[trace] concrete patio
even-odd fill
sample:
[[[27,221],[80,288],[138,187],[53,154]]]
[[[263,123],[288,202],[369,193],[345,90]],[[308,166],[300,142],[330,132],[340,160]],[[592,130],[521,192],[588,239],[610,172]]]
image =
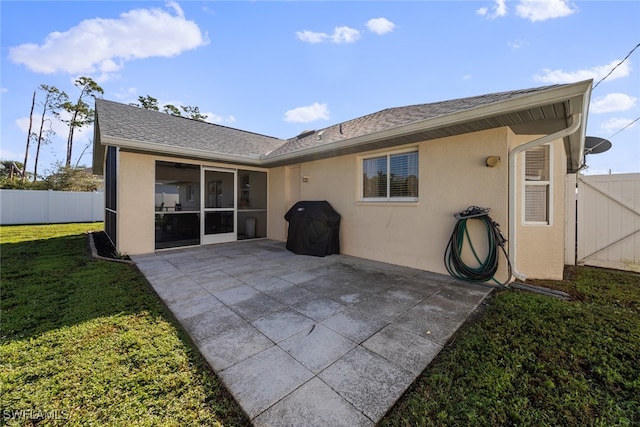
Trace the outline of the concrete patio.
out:
[[[256,426],[369,426],[377,423],[443,347],[451,336],[491,291],[490,287],[459,282],[447,276],[340,255],[321,258],[296,255],[286,250],[283,243],[266,240],[259,240],[172,250],[132,257],[140,270],[193,339],[201,352]]]

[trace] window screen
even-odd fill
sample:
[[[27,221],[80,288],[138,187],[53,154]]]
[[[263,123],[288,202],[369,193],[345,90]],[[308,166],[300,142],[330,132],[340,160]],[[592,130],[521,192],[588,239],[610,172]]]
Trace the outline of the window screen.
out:
[[[363,164],[364,182],[363,198],[375,198],[386,197],[387,193],[387,157],[379,157],[377,158],[365,159]]]
[[[527,186],[525,189],[525,221],[530,222],[548,222],[548,186]]]
[[[391,154],[378,157],[363,159],[363,199],[403,199],[410,198],[415,200],[418,196],[418,152]]]
[[[417,191],[418,161],[418,152],[390,156],[390,197],[418,197]]]
[[[525,197],[524,216],[525,222],[540,223],[548,224],[550,216],[550,147],[547,145],[525,151]]]
[[[526,181],[549,181],[549,146],[540,146],[525,152],[526,166]]]

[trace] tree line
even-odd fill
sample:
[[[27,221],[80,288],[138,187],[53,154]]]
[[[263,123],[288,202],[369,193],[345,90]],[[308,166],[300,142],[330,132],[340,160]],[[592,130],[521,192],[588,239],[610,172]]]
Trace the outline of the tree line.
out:
[[[101,186],[100,180],[96,177],[89,179],[82,175],[91,175],[86,168],[78,166],[83,154],[92,144],[91,142],[85,146],[75,165],[72,166],[75,133],[80,129],[93,124],[95,120],[95,112],[90,99],[104,96],[104,89],[90,77],[83,76],[75,80],[74,85],[79,91],[78,97],[72,100],[67,93],[54,86],[42,84],[33,92],[31,103],[24,158],[22,162],[15,160],[0,160],[0,188],[45,189],[84,191],[92,191]],[[56,170],[46,177],[39,176],[38,169],[41,149],[46,145],[51,143],[55,133],[50,116],[68,125],[69,129],[64,162],[57,162]],[[208,117],[202,114],[197,106],[183,106],[179,108],[172,104],[166,104],[160,109],[157,98],[147,95],[138,97],[138,102],[129,105],[150,110],[160,111],[172,115],[203,121]],[[30,153],[35,150],[33,172],[29,172]],[[39,126],[34,130],[34,118],[40,116]],[[80,190],[75,183],[81,183]]]

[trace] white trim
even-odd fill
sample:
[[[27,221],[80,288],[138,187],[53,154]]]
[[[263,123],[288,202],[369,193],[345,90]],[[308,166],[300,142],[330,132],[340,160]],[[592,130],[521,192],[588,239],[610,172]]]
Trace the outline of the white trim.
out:
[[[553,226],[554,210],[554,151],[554,146],[550,143],[534,147],[522,152],[521,160],[523,163],[521,178],[521,224],[528,226]],[[526,188],[529,186],[545,186],[548,188],[547,197],[547,221],[526,221]],[[548,147],[548,180],[527,180],[526,173],[526,152],[540,147]]]
[[[518,154],[525,150],[536,146],[545,144],[571,135],[577,131],[582,126],[586,126],[586,117],[579,113],[571,115],[571,123],[565,128],[558,131],[533,140],[512,149],[509,153],[508,171],[509,205],[508,215],[509,231],[509,258],[513,271],[514,277],[521,280],[525,280],[526,276],[518,271],[516,260],[517,237],[516,222],[516,209],[517,205],[516,201],[517,183],[517,158]]]
[[[390,162],[392,156],[404,154],[416,153],[418,157],[418,175],[419,173],[420,151],[418,145],[397,150],[388,151],[380,151],[359,156],[357,156],[358,166],[358,193],[357,204],[364,204],[378,205],[383,204],[386,206],[393,203],[397,203],[401,205],[408,203],[414,204],[419,201],[419,197],[390,197],[390,188],[391,182],[387,174],[386,189],[387,197],[364,197],[364,183],[363,179],[364,169],[364,161],[369,159],[386,158],[386,170],[389,171],[391,167]],[[418,187],[418,195],[419,193],[419,185]]]
[[[135,151],[142,151],[149,154],[176,156],[183,159],[187,159],[192,158],[199,163],[206,161],[217,162],[222,162],[240,165],[246,165],[259,167],[263,166],[262,162],[259,155],[239,155],[220,153],[208,150],[182,147],[148,142],[104,135],[101,140],[102,145],[111,145]]]
[[[331,143],[302,149],[265,158],[261,162],[265,167],[282,162],[294,161],[301,156],[315,154],[321,154],[338,149],[346,149],[356,147],[363,144],[375,142],[411,134],[420,131],[425,131],[439,129],[454,125],[520,111],[585,95],[585,91],[590,93],[591,79],[559,87],[553,87],[530,94],[524,94],[511,98],[432,118],[421,120],[389,129],[375,132],[349,139],[336,141]],[[583,106],[588,104],[588,95]]]
[[[201,166],[201,181],[200,232],[201,245],[220,243],[233,242],[237,241],[237,224],[238,202],[238,169],[217,168]],[[229,173],[233,175],[233,208],[207,208],[206,205],[206,172],[216,172]],[[206,234],[205,230],[206,214],[210,212],[228,212],[232,211],[233,221],[233,232],[214,234]]]

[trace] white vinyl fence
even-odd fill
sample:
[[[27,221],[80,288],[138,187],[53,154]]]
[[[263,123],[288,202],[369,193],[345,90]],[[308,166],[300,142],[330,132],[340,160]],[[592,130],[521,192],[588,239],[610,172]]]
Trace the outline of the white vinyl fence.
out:
[[[578,265],[588,265],[640,272],[640,174],[605,175],[579,176],[577,180],[577,253],[576,260]]]
[[[0,225],[26,224],[68,223],[75,222],[98,222],[104,220],[104,192],[76,192],[45,190],[17,190],[1,189],[0,194]]]

